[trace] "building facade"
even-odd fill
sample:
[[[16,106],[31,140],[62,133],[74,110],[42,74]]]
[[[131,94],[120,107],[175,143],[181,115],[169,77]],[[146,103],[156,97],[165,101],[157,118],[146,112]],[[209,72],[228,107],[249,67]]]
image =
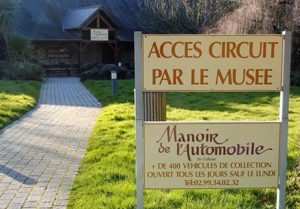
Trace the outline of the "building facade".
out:
[[[97,63],[106,64],[116,64],[120,63],[127,68],[133,68],[134,58],[134,54],[133,37],[134,31],[139,29],[136,16],[137,6],[135,1],[125,0],[114,1],[98,0],[93,1],[73,0],[55,0],[51,1],[41,0],[24,0],[20,2],[21,6],[18,10],[16,16],[17,21],[16,28],[16,32],[20,33],[32,40],[35,50],[35,61],[44,67],[48,75],[77,75],[85,64]],[[27,21],[27,25],[22,24]]]

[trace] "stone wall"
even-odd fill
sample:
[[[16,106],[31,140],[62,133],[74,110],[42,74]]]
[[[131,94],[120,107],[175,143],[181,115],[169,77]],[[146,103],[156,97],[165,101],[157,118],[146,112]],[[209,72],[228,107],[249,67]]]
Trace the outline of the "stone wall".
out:
[[[35,49],[34,52],[34,57],[36,62],[44,67],[50,76],[49,72],[55,72],[55,75],[59,74],[60,75],[76,75],[72,72],[79,72],[79,60],[78,43],[74,42],[34,42],[33,44]],[[99,63],[114,64],[115,61],[114,56],[114,52],[107,44],[95,43],[89,43],[88,45],[82,44],[82,48],[85,50],[82,53],[82,66],[86,63]],[[121,62],[124,67],[132,69],[134,68],[134,50],[133,43],[124,43],[119,53],[117,61]]]
[[[45,67],[47,69],[53,69],[53,70],[62,68],[67,69],[77,69],[79,65],[78,51],[75,46],[70,43],[66,42],[34,42],[34,48],[35,48],[34,52],[35,56],[34,57],[36,62],[41,65]]]

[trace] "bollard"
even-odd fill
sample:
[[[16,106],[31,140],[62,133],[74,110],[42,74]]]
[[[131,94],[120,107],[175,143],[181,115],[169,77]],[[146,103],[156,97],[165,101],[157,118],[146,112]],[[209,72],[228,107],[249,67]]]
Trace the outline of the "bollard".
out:
[[[112,95],[114,96],[116,95],[118,90],[117,81],[117,72],[115,71],[111,71],[111,75],[112,87]]]

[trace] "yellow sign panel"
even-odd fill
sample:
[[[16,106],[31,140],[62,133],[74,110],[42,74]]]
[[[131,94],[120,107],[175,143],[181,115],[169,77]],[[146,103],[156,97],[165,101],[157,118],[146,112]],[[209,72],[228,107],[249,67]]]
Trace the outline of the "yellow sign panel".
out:
[[[248,122],[240,123],[230,122],[222,123],[218,122],[210,123],[190,123],[146,122],[144,125],[145,149],[145,189],[174,189],[217,188],[265,188],[278,187],[279,158],[279,150],[280,122]]]
[[[283,35],[183,35],[143,35],[142,41],[143,53],[143,91],[155,92],[178,91],[280,91],[282,84]]]

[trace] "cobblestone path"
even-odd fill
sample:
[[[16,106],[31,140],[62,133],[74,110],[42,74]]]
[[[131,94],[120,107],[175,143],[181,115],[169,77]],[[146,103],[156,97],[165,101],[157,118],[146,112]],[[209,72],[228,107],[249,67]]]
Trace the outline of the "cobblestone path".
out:
[[[0,131],[0,208],[11,208],[15,209],[24,208],[66,208],[67,202],[74,178],[86,149],[87,143],[94,124],[100,111],[100,104],[85,88],[77,78],[48,78],[46,82],[43,84],[38,106],[19,120]]]

